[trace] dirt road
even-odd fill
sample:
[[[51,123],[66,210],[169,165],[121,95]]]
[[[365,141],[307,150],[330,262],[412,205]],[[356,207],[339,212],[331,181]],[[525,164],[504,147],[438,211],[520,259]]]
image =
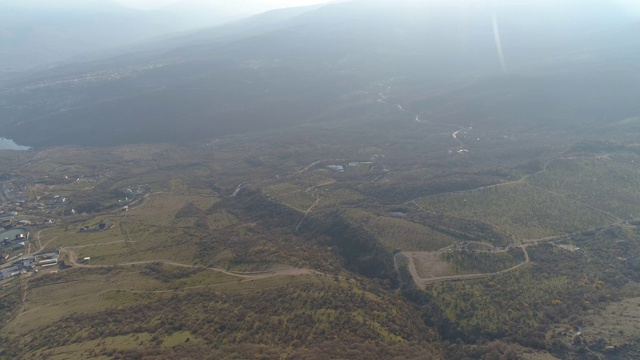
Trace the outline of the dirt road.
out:
[[[76,267],[83,268],[100,268],[121,267],[159,263],[179,267],[209,270],[245,279],[262,279],[283,276],[293,276],[319,274],[316,270],[288,267],[275,268],[267,271],[253,272],[242,272],[228,271],[224,269],[215,267],[209,267],[198,265],[194,265],[184,264],[169,260],[161,260],[163,259],[141,261],[127,262],[109,265],[91,265],[78,263],[77,254],[70,248],[61,248],[60,252],[67,255],[70,264]]]

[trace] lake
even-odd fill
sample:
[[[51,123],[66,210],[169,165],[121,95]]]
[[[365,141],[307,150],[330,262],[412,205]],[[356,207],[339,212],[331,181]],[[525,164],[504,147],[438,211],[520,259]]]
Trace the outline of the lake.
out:
[[[28,230],[20,228],[19,229],[15,229],[7,231],[0,233],[0,241],[3,241],[1,240],[7,238],[10,240],[14,240],[17,234],[26,234]]]
[[[27,150],[31,149],[31,148],[27,146],[23,146],[16,144],[13,140],[5,138],[0,138],[0,150]]]

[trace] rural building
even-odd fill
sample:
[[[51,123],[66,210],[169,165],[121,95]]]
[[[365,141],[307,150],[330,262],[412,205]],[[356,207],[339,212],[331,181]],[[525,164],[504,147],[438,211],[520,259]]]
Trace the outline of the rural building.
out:
[[[20,273],[20,269],[16,266],[14,266],[9,268],[1,270],[0,271],[0,278],[5,279],[15,276],[19,275]]]
[[[30,258],[22,259],[19,264],[21,265],[19,266],[26,270],[31,270],[34,266],[33,261],[34,263],[34,260],[31,256]]]
[[[56,250],[57,251],[52,251],[38,254],[34,255],[34,260],[39,266],[49,265],[53,264],[54,265],[58,263],[59,256],[59,252]]]

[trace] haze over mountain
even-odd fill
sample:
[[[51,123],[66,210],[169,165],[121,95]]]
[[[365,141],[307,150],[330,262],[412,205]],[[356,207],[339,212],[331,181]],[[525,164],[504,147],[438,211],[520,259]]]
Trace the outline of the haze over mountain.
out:
[[[216,28],[143,45],[122,55],[6,78],[2,94],[3,125],[7,135],[29,145],[77,144],[110,145],[123,143],[204,141],[225,135],[339,118],[342,111],[364,106],[373,111],[379,91],[375,87],[395,79],[421,78],[420,88],[395,89],[417,113],[439,108],[444,114],[454,100],[468,113],[481,114],[485,119],[511,117],[519,104],[528,104],[530,112],[519,118],[556,120],[571,112],[588,118],[581,121],[600,120],[590,109],[600,103],[587,100],[604,96],[616,98],[614,113],[622,117],[636,114],[638,90],[629,83],[639,75],[631,59],[638,56],[638,19],[615,1],[597,0],[586,3],[567,0],[543,2],[498,1],[490,6],[483,2],[351,1],[314,8],[275,11]],[[551,116],[546,107],[531,106],[545,101],[550,95],[557,107]],[[453,79],[465,88],[448,94]],[[602,66],[602,58],[617,59]],[[515,93],[523,96],[510,103]],[[441,121],[456,121],[444,115]],[[349,97],[366,92],[367,96]]]
[[[125,7],[114,0],[62,0],[58,1],[28,0],[8,0],[0,3],[0,70],[4,68],[21,69],[57,61],[69,59],[76,55],[133,43],[160,35],[216,25],[220,23],[262,11],[263,7],[254,7],[243,10],[237,7],[230,7],[218,2],[202,2],[186,0],[161,9],[145,11]]]

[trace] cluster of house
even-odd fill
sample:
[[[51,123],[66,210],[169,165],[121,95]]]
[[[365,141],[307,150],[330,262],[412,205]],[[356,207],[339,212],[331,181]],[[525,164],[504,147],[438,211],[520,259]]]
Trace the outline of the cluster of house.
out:
[[[25,227],[40,224],[36,222],[35,224],[28,220],[20,220],[16,221],[13,217],[5,217],[0,219],[0,228],[5,230],[9,230],[13,229],[17,227]],[[46,226],[55,224],[57,222],[53,219],[46,219],[42,221],[42,225]]]
[[[115,225],[114,224],[110,224],[103,222],[102,222],[92,227],[88,225],[83,226],[80,230],[80,232],[101,232],[111,228]]]
[[[347,166],[350,168],[356,168],[362,166],[369,166],[373,165],[373,162],[349,162]],[[346,172],[345,171],[345,167],[342,165],[327,165],[327,168],[334,171],[342,173]]]
[[[18,235],[17,233],[13,239],[11,239],[7,237],[2,241],[2,245],[7,246],[5,245],[9,245],[12,243],[18,241],[25,240],[27,239],[27,235],[24,233],[19,233]]]
[[[25,241],[28,236],[23,233],[15,234],[15,237],[10,238],[6,237],[5,239],[0,242],[0,265],[6,262],[12,260],[11,255],[12,250],[17,251],[25,247]]]
[[[58,264],[59,255],[60,255],[58,250],[52,250],[38,253],[18,260],[10,267],[0,270],[0,280],[7,279],[18,275],[22,273],[27,273],[35,270],[37,272],[36,266],[43,268],[55,266]]]

